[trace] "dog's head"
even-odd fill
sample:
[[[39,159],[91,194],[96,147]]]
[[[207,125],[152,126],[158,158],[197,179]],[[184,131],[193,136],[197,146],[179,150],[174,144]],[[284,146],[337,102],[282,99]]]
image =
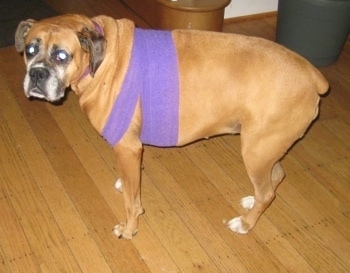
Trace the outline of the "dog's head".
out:
[[[93,76],[103,61],[106,49],[106,41],[100,27],[90,19],[84,16],[78,15],[65,15],[37,21],[29,19],[20,23],[17,28],[15,36],[15,44],[17,51],[23,52],[25,62],[27,66],[27,72],[24,81],[24,89],[26,97],[35,97],[45,99],[51,102],[57,101],[64,97],[65,89],[73,83],[80,80],[86,72]]]

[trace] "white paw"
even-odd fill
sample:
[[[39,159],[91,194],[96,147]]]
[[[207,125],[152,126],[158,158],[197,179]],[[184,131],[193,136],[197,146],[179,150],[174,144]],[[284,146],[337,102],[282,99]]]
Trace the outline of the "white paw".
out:
[[[231,219],[227,224],[226,224],[228,228],[235,232],[239,234],[246,234],[249,232],[243,228],[243,226],[241,218],[242,216]]]
[[[115,189],[120,192],[123,192],[123,189],[122,180],[119,178],[116,182],[114,186]]]
[[[122,234],[122,230],[120,226],[119,225],[115,225],[113,229],[113,231],[114,235],[118,237],[119,238],[121,238]]]
[[[114,226],[113,231],[114,235],[118,237],[120,239],[130,239],[137,234],[137,229],[133,232],[128,231],[126,228],[126,224],[127,223],[123,222],[118,225]]]
[[[243,198],[240,201],[240,205],[244,208],[248,210],[252,209],[254,205],[255,201],[255,197],[253,196],[247,196]]]

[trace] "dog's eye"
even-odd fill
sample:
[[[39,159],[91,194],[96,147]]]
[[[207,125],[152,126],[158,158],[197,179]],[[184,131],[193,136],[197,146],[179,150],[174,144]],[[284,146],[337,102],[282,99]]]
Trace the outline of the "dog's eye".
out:
[[[55,52],[54,57],[55,61],[60,62],[62,63],[67,61],[69,58],[69,54],[65,51],[62,50]]]
[[[28,57],[32,57],[36,55],[39,51],[39,49],[38,45],[28,45],[26,48],[26,54]]]

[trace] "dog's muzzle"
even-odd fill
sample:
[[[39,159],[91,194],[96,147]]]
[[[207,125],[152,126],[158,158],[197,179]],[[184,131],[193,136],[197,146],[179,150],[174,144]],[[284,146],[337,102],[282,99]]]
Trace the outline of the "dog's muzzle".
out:
[[[37,84],[43,81],[43,80],[47,80],[49,78],[50,74],[48,70],[44,68],[38,67],[36,68],[34,68],[30,69],[29,75],[32,81],[33,82]]]
[[[55,102],[61,99],[64,95],[64,89],[65,89],[58,78],[58,73],[52,69],[46,67],[38,66],[30,68],[26,76],[24,84],[25,93],[27,97],[34,97],[47,100],[51,102]]]
[[[30,90],[28,95],[34,97],[45,98],[47,94],[45,92],[46,83],[50,76],[50,72],[45,68],[38,67],[34,68],[31,68],[29,72],[30,81],[33,86],[34,87]]]

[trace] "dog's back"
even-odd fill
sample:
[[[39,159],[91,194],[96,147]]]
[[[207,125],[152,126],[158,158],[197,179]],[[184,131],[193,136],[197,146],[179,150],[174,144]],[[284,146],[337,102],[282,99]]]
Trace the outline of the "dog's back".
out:
[[[280,45],[261,38],[232,34],[186,30],[175,30],[173,35],[179,59],[180,111],[180,144],[211,135],[227,133],[236,133],[236,124],[256,120],[260,123],[269,123],[270,114],[277,113],[282,117],[284,112],[288,117],[290,112],[295,112],[299,108],[303,109],[311,108],[314,113],[319,100],[319,94],[324,94],[328,89],[328,83],[320,72],[302,57]],[[194,131],[193,124],[197,124]]]

